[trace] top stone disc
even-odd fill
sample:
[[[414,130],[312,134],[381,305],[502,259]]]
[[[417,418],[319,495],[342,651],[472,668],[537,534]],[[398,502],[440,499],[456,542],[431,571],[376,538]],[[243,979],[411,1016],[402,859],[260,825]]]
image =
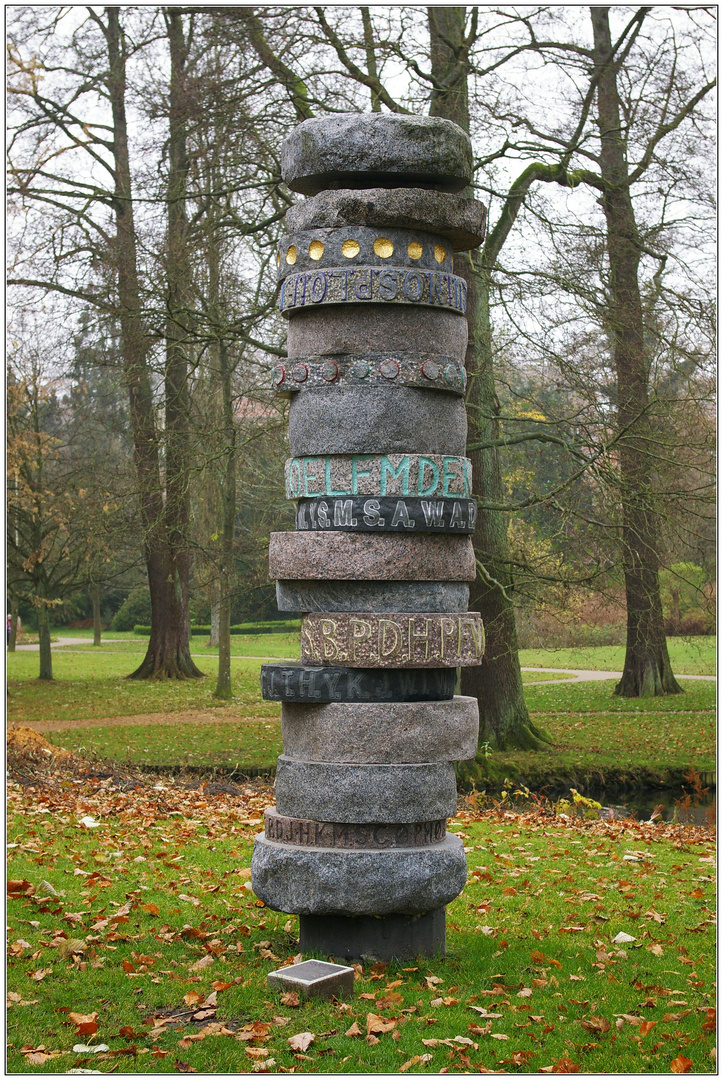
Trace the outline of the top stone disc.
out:
[[[372,113],[350,113],[307,119],[292,131],[282,146],[282,178],[291,190],[310,196],[328,188],[413,187],[428,187],[451,193],[459,192],[472,181],[473,161],[470,139],[458,125],[444,118],[410,115]]]

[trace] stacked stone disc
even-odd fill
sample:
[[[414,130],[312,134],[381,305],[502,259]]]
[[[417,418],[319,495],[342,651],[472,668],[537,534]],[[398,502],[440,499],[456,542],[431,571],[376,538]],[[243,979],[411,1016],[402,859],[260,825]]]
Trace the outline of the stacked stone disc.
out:
[[[301,123],[283,145],[282,175],[290,189],[310,197],[290,209],[278,256],[281,311],[289,318],[288,358],[274,369],[275,391],[290,398],[286,495],[296,501],[296,531],[271,534],[270,563],[280,611],[302,613],[301,662],[263,665],[263,697],[281,701],[284,754],[278,758],[275,809],[266,812],[265,833],[256,838],[252,867],[253,888],[270,908],[300,915],[300,948],[346,958],[404,958],[445,952],[445,906],[461,892],[467,876],[462,841],[446,831],[446,819],[456,813],[455,761],[475,756],[478,728],[477,701],[454,695],[457,667],[478,664],[485,644],[479,615],[467,611],[475,560],[471,540],[476,514],[466,442],[464,357],[467,343],[466,282],[453,272],[453,252],[477,247],[484,235],[484,209],[457,194],[471,181],[471,143],[460,127],[443,119],[381,114],[345,114]]]

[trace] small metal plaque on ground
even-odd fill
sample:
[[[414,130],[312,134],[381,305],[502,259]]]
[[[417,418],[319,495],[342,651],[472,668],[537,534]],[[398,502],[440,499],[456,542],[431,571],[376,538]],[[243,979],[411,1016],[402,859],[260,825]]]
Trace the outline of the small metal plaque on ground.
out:
[[[297,991],[302,997],[339,998],[353,996],[354,968],[316,960],[309,960],[267,974],[267,985],[272,989]]]

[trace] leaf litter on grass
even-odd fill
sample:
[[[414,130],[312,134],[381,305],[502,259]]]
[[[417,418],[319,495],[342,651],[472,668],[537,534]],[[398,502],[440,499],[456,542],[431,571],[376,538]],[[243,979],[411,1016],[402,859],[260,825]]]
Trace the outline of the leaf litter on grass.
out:
[[[260,780],[214,796],[205,787],[190,791],[170,782],[140,781],[130,790],[56,766],[24,785],[10,783],[9,872],[8,1057],[10,1068],[115,1068],[133,1072],[182,1071],[365,1072],[564,1071],[715,1071],[713,958],[714,840],[712,830],[622,821],[561,820],[548,811],[462,808],[451,827],[463,832],[470,872],[466,890],[448,909],[448,960],[357,966],[356,997],[349,1003],[285,1000],[266,989],[266,972],[297,959],[296,921],[267,909],[246,889],[252,841],[274,792]],[[58,942],[83,941],[84,949],[60,958]],[[89,830],[78,823],[87,815],[104,827]],[[58,896],[40,891],[45,880]],[[636,940],[614,943],[621,932]]]

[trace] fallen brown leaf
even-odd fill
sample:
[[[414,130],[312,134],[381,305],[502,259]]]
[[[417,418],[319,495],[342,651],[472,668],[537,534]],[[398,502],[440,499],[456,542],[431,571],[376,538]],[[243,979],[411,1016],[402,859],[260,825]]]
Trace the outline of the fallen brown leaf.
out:
[[[386,1033],[392,1030],[396,1027],[397,1021],[393,1019],[387,1020],[377,1014],[367,1013],[366,1028],[368,1034]]]
[[[693,1067],[693,1061],[685,1056],[680,1052],[677,1057],[671,1061],[670,1068],[671,1072],[676,1073],[687,1073],[691,1071]]]
[[[315,1040],[315,1036],[310,1032],[304,1032],[288,1038],[288,1043],[292,1050],[298,1051],[303,1053]]]
[[[358,1036],[362,1036],[364,1034],[356,1021],[349,1027],[349,1029],[345,1032],[345,1036],[350,1037]]]
[[[288,1007],[300,1007],[300,1001],[299,994],[294,991],[288,991],[281,995],[280,1003]]]

